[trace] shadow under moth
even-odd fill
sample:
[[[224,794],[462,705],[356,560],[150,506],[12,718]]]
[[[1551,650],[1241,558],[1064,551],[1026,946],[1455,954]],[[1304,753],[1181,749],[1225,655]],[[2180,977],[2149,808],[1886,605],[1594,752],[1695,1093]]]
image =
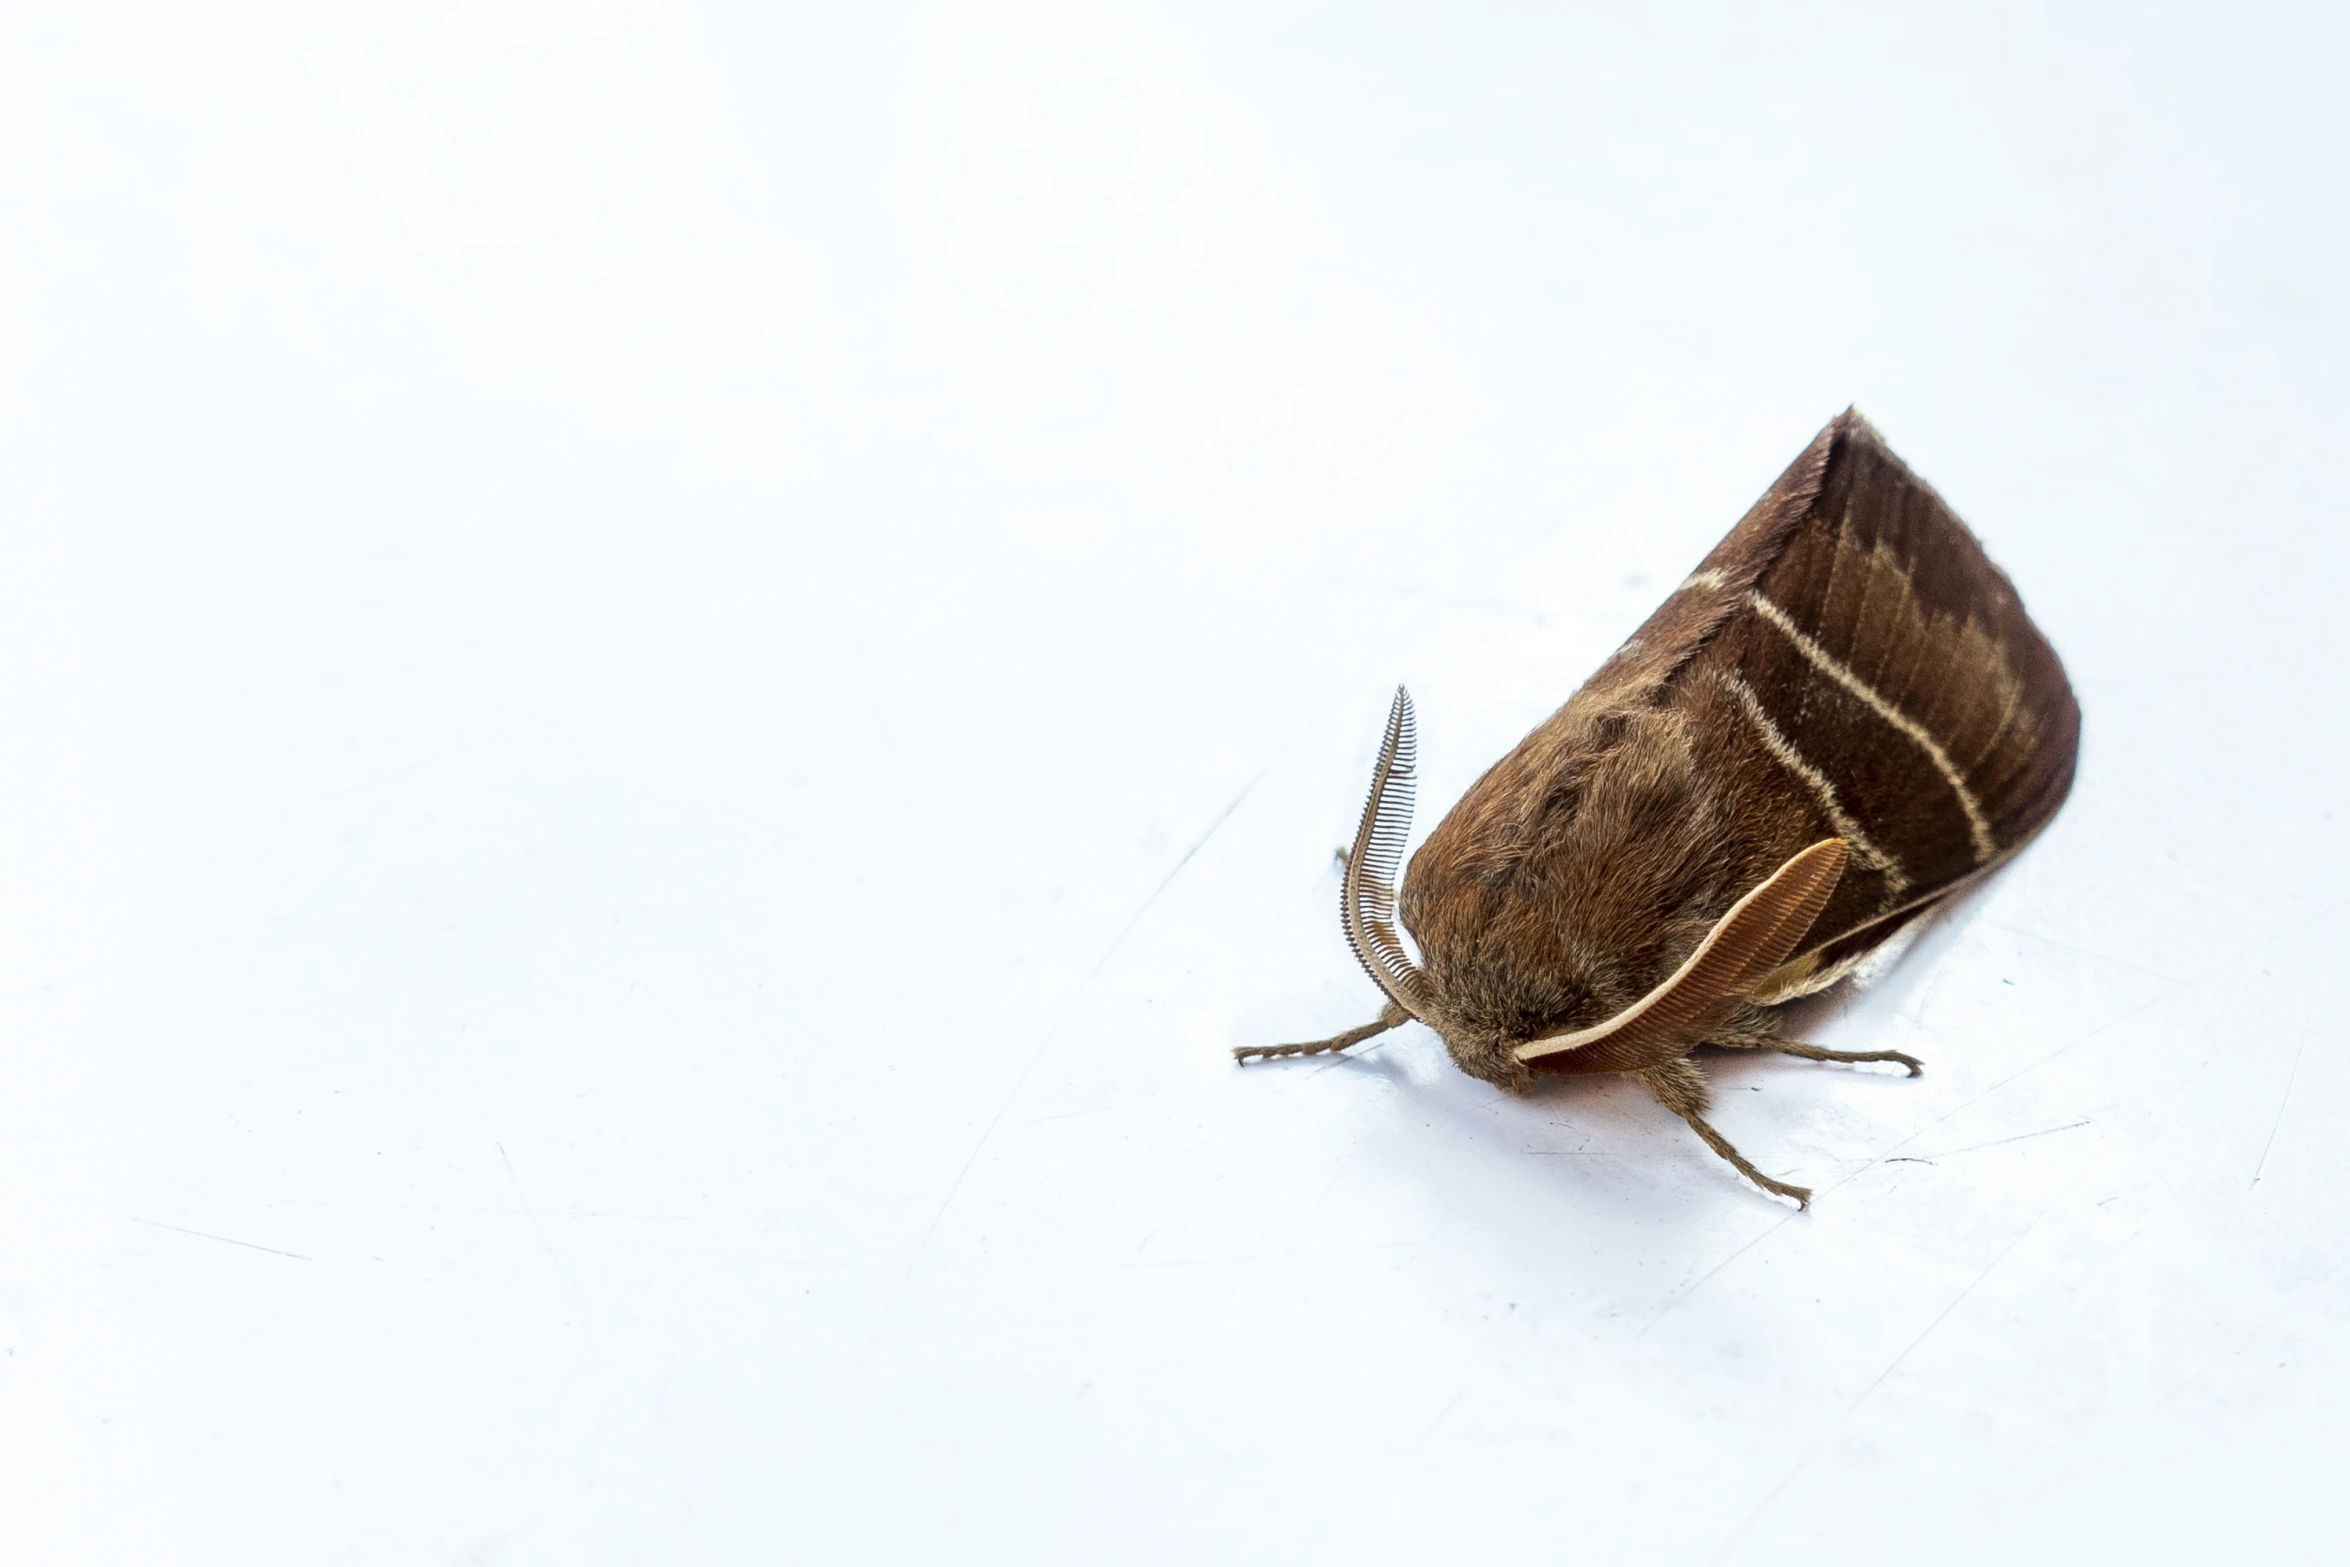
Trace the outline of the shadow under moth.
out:
[[[1388,999],[1377,1020],[1320,1042],[1236,1049],[1240,1060],[1337,1051],[1416,1018],[1434,1030],[1465,1073],[1522,1093],[1538,1074],[1633,1073],[1717,1153],[1762,1188],[1808,1206],[1810,1191],[1762,1174],[1706,1120],[1707,1082],[1690,1055],[1699,1045],[1775,1051],[1819,1061],[1920,1063],[1899,1051],[1837,1052],[1781,1038],[1781,1004],[1830,987],[1905,926],[2013,857],[2057,812],[2074,778],[2080,712],[2059,660],[1967,527],[1850,409],[1824,429],[1702,563],[1566,703],[1480,778],[1412,856],[1400,888],[1400,922],[1419,950],[1416,960],[1398,934],[1398,877],[1412,812],[1417,737],[1409,693],[1398,688],[1342,884],[1342,925],[1354,953]]]

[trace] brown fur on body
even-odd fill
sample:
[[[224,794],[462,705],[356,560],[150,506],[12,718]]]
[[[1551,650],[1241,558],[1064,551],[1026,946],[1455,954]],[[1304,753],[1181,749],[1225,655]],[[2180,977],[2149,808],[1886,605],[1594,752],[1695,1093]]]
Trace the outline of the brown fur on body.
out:
[[[1960,884],[2009,857],[2053,815],[2070,785],[2080,719],[2060,664],[1970,532],[1850,411],[1827,427],[1691,577],[1568,703],[1479,779],[1411,859],[1399,903],[1426,976],[1422,1013],[1465,1072],[1517,1090],[1537,1071],[1641,1070],[1684,1054],[1715,1033],[1757,1043],[1775,1033],[1775,1015],[1747,1000],[1824,981]],[[1588,1049],[1522,1062],[1514,1047],[1613,1018],[1672,975],[1734,903],[1807,845],[1842,837],[1852,858],[1794,957],[1747,995],[1729,996],[1681,1039],[1644,1042],[1638,1055]]]
[[[1532,1070],[1509,1054],[1515,1044],[1611,1017],[1642,997],[1690,952],[1736,898],[1785,859],[1741,841],[1737,780],[1702,774],[1686,715],[1667,708],[1564,711],[1546,733],[1503,760],[1415,856],[1401,897],[1402,918],[1422,952],[1438,1026],[1457,1064],[1479,1078],[1522,1090]]]

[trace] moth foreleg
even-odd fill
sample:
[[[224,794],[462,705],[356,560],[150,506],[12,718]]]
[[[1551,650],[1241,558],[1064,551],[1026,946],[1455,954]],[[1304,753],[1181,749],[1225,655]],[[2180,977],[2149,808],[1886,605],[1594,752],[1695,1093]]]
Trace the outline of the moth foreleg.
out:
[[[1390,1002],[1373,1022],[1315,1042],[1259,1047],[1236,1047],[1233,1052],[1236,1061],[1304,1056],[1337,1051],[1392,1029],[1408,1020],[1409,1015],[1400,1005]]]
[[[1663,1106],[1680,1116],[1715,1153],[1730,1163],[1757,1186],[1769,1192],[1795,1200],[1800,1208],[1807,1209],[1812,1191],[1763,1174],[1702,1117],[1711,1096],[1705,1078],[1697,1066],[1684,1058],[1642,1070],[1637,1074]]]
[[[1916,1058],[1898,1051],[1852,1052],[1835,1051],[1804,1043],[1772,1040],[1750,1046],[1811,1060],[1852,1064],[1862,1063],[1895,1062],[1907,1067],[1909,1077],[1922,1075],[1922,1063]]]

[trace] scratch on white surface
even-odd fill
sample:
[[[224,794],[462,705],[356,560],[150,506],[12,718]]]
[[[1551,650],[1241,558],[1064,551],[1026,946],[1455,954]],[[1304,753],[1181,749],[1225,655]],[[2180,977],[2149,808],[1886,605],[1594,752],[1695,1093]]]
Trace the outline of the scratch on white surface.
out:
[[[2084,1118],[2076,1121],[1979,1143],[1917,1156],[1899,1156],[1886,1158],[1882,1163],[1911,1162],[1930,1163],[1934,1160],[2067,1131],[2092,1124],[2091,1118]]]
[[[182,1234],[246,1248],[296,1260],[315,1260],[308,1256],[233,1238],[199,1231],[161,1221],[149,1220],[135,1216],[129,1216],[135,1222],[176,1232]]]
[[[2241,1357],[2243,1343],[2271,1336],[2278,1320],[2307,1301],[2305,1291],[2285,1290],[2270,1296],[2265,1308],[2241,1323],[2229,1339],[2213,1342],[2166,1391],[2157,1395],[2150,1406],[2136,1413],[2135,1419],[2141,1424],[2162,1413],[2183,1407],[2215,1369]],[[2084,1462],[2082,1454],[2091,1450],[2085,1442],[2065,1455],[2025,1497],[2020,1505],[2011,1509],[2013,1516],[2030,1516],[2049,1499],[2078,1484]],[[2338,1264],[2307,1282],[2310,1289],[2329,1285],[2344,1269]],[[2116,1256],[2139,1238],[2142,1230],[2134,1230],[2114,1252]]]
[[[325,807],[383,787],[466,755],[475,748],[469,745],[444,747],[423,758],[372,771],[357,781],[317,796],[312,802],[314,806]]]
[[[397,1212],[459,1213],[508,1216],[529,1215],[535,1219],[632,1219],[684,1223],[688,1216],[623,1210],[585,1210],[551,1211],[543,1214],[522,1206],[400,1203],[328,1199],[271,1198],[271,1206],[287,1205],[318,1206]]]
[[[2298,1073],[2306,1046],[2307,1036],[2306,1031],[2298,1044],[2284,1093],[2281,1097],[2276,1116],[2247,1190],[2257,1186],[2261,1179],[2297,1083]]]
[[[1342,1052],[1337,1052],[1306,1075],[1303,1081],[1308,1082],[1326,1072],[1363,1061],[1371,1054],[1382,1047],[1394,1042],[1403,1032],[1403,1026],[1373,1040],[1365,1041]]]
[[[2078,1036],[2046,1055],[2020,1068],[1994,1084],[1969,1104],[1998,1091],[2020,1078],[2051,1064],[2082,1044],[2094,1039],[2169,1000],[2168,996],[2157,996],[2136,1005]]]
[[[1736,1546],[1835,1435],[1843,1429],[1885,1381],[1925,1343],[1999,1266],[2039,1226],[2040,1218],[2035,1217],[1985,1266],[1901,1352],[1894,1357],[1830,1425],[1815,1440],[1729,1536],[1711,1559],[1716,1564],[1726,1559]]]
[[[1815,1189],[1815,1199],[1835,1191],[1870,1170],[1899,1160],[1897,1150],[1912,1144],[1928,1132],[2005,1089],[2008,1085],[2052,1063],[2070,1051],[2143,1013],[2168,998],[2156,997],[2113,1017],[1986,1088],[1981,1092],[1933,1118],[1896,1143],[1884,1154],[1871,1158],[1850,1173]]]
[[[2004,932],[2015,937],[2081,958],[2090,962],[2109,966],[2177,988],[2184,984],[2180,975],[2145,966],[2115,955],[2058,939],[2031,928],[2008,921],[1985,921],[1985,928]]]
[[[1028,1119],[1017,1124],[1023,1127],[1037,1126],[1064,1120],[1102,1114],[1117,1107],[1113,1105],[1097,1105]]]
[[[1142,919],[1180,873],[1266,777],[1322,719],[1319,715],[1305,725],[1236,793],[1144,899],[1074,990],[1051,1027],[1047,1029],[978,1137],[936,1207],[880,1309],[841,1389],[843,1396],[856,1387],[953,1200],[1046,1053],[1097,978]]]
[[[2316,934],[2350,911],[2350,898],[2343,898],[2313,914],[2288,918],[2242,946],[2224,954],[2220,961],[2224,966],[2244,962],[2263,949],[2284,938],[2298,934]]]
[[[1777,1232],[1796,1217],[1797,1213],[1789,1213],[1782,1216],[1772,1225],[1752,1237],[1666,1302],[1634,1336],[1639,1339],[1687,1299],[1748,1251]]]
[[[501,1141],[495,1143],[510,1182],[535,1234],[560,1273],[562,1262],[540,1222],[539,1217],[520,1184],[511,1160]]]
[[[1423,1434],[1423,1439],[1432,1438],[1470,1390],[1471,1384],[1465,1381],[1431,1421]]]
[[[1258,1283],[1250,1293],[1260,1302],[1271,1287],[1272,1276],[1281,1266],[1295,1261],[1299,1242],[1352,1164],[1352,1157],[1342,1157],[1335,1161],[1330,1175],[1313,1200],[1287,1229],[1287,1237],[1277,1254],[1268,1255],[1262,1235],[1252,1248],[1248,1261],[1252,1265],[1243,1276],[1243,1288],[1252,1276]],[[1256,1330],[1262,1318],[1254,1309],[1240,1313],[1225,1341],[1225,1347]]]

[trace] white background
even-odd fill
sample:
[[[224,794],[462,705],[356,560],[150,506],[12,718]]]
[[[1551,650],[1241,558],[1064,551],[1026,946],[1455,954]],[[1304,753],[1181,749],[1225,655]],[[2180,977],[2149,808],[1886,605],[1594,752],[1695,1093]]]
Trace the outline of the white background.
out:
[[[437,0],[418,5],[20,6],[0,33],[0,1547],[23,1563],[279,1563],[2309,1560],[2337,1540],[2350,1380],[2340,956],[2349,928],[2341,598],[2350,237],[2340,13],[2236,6],[799,5]],[[1719,1064],[1720,1125],[1765,1168],[1820,1188],[1808,1216],[1756,1193],[1629,1084],[1577,1083],[1517,1102],[1459,1075],[1417,1026],[1351,1059],[1235,1069],[1228,1047],[1334,1031],[1376,1008],[1336,933],[1333,849],[1351,827],[1389,688],[1411,681],[1424,725],[1423,823],[1567,693],[1848,401],[1973,522],[2069,663],[2087,719],[2078,790],[2040,844],[1865,993],[1817,1009],[1811,1038],[1926,1057],[1922,1080],[1773,1059]]]

